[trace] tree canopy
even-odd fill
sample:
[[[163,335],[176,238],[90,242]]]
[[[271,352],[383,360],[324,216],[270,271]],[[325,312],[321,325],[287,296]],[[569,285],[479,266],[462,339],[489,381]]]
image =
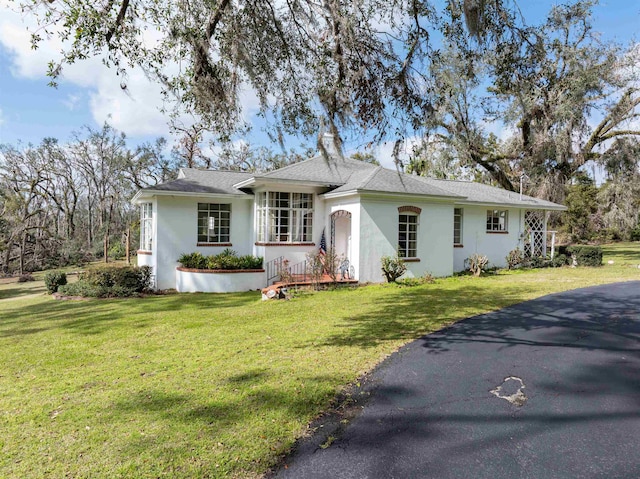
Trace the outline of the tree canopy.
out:
[[[432,74],[440,94],[435,97],[435,114],[426,119],[427,130],[426,141],[433,142],[435,138],[453,148],[462,165],[486,171],[496,183],[507,189],[516,190],[517,180],[524,172],[534,182],[539,194],[553,200],[562,200],[553,191],[573,178],[588,161],[597,159],[612,146],[612,139],[640,136],[640,129],[637,121],[640,117],[640,78],[636,67],[640,54],[637,46],[624,47],[601,41],[591,24],[592,1],[582,1],[571,4],[554,6],[540,25],[524,25],[510,32],[520,38],[520,42],[506,41],[496,50],[474,48],[463,35],[453,35],[445,39],[444,46],[432,62]],[[497,124],[504,134],[500,140],[489,129]]]
[[[162,84],[167,95],[176,105],[193,113],[223,140],[245,127],[241,111],[240,94],[252,90],[259,99],[260,111],[270,126],[275,140],[283,133],[299,133],[310,136],[327,129],[339,140],[341,131],[351,128],[374,135],[379,139],[389,135],[398,137],[421,126],[425,115],[432,111],[433,85],[430,80],[429,67],[433,47],[432,36],[437,32],[460,31],[465,23],[474,37],[490,38],[498,25],[506,25],[514,16],[504,5],[514,6],[507,0],[452,0],[439,12],[433,1],[377,0],[342,1],[338,0],[227,0],[159,2],[155,0],[12,0],[38,19],[40,28],[32,34],[33,47],[37,47],[48,35],[58,35],[65,44],[60,60],[48,65],[53,84],[62,74],[64,66],[94,56],[101,56],[105,64],[116,69],[122,77],[121,88],[127,88],[126,72],[134,66],[140,67],[151,77]]]

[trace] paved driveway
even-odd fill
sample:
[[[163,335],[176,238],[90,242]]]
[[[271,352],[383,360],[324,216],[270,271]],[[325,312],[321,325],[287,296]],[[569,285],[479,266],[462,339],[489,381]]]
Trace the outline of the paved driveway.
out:
[[[640,282],[627,282],[552,295],[489,314],[471,318],[405,346],[373,373],[368,387],[372,395],[361,413],[332,440],[320,434],[302,443],[297,452],[276,475],[283,478],[569,478],[640,478]]]

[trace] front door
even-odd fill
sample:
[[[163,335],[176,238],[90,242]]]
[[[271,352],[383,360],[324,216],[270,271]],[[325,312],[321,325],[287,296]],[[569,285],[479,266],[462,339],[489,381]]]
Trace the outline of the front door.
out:
[[[351,253],[352,253],[351,240],[351,213],[345,210],[338,210],[331,214],[331,241],[330,246],[335,253],[339,264],[347,260],[350,264],[352,260]]]

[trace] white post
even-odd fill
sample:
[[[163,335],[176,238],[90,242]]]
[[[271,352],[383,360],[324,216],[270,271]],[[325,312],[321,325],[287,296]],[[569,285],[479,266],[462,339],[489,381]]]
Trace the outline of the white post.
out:
[[[551,231],[551,260],[555,259],[554,258],[555,248],[555,243],[556,231]]]
[[[535,256],[535,234],[534,230],[531,230],[530,237],[530,254],[532,258]]]
[[[547,251],[547,225],[549,217],[549,211],[545,211],[544,213],[543,234],[542,257],[546,257]]]

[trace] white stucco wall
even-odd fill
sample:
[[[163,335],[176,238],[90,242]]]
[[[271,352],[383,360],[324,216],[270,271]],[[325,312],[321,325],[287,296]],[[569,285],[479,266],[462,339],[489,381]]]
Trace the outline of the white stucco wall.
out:
[[[487,256],[491,266],[506,267],[506,257],[508,252],[521,245],[520,236],[523,230],[524,212],[516,208],[508,208],[508,233],[486,233],[487,211],[497,209],[505,209],[498,206],[483,206],[455,205],[463,209],[462,232],[462,247],[455,247],[454,252],[454,271],[461,271],[465,269],[464,260],[476,253]]]
[[[154,254],[156,263],[156,284],[159,289],[165,289],[176,288],[176,276],[175,269],[178,264],[177,260],[181,254],[198,251],[205,255],[219,254],[225,247],[197,247],[197,203],[231,203],[231,216],[230,247],[240,255],[252,254],[252,227],[253,198],[222,198],[202,197],[158,196],[156,202],[157,206],[154,213],[157,223],[154,240],[155,248]]]
[[[203,292],[212,293],[239,292],[258,290],[264,287],[266,283],[266,275],[265,271],[259,272],[207,273],[182,271],[175,269],[175,281],[177,291],[183,293]]]
[[[447,276],[453,273],[453,204],[423,201],[414,198],[393,200],[387,199],[361,198],[360,220],[360,247],[359,256],[360,270],[359,281],[364,282],[383,282],[380,259],[383,255],[395,255],[398,242],[398,206],[416,206],[422,209],[419,219],[417,253],[420,262],[408,262],[405,277],[416,277],[428,272],[436,276]]]

